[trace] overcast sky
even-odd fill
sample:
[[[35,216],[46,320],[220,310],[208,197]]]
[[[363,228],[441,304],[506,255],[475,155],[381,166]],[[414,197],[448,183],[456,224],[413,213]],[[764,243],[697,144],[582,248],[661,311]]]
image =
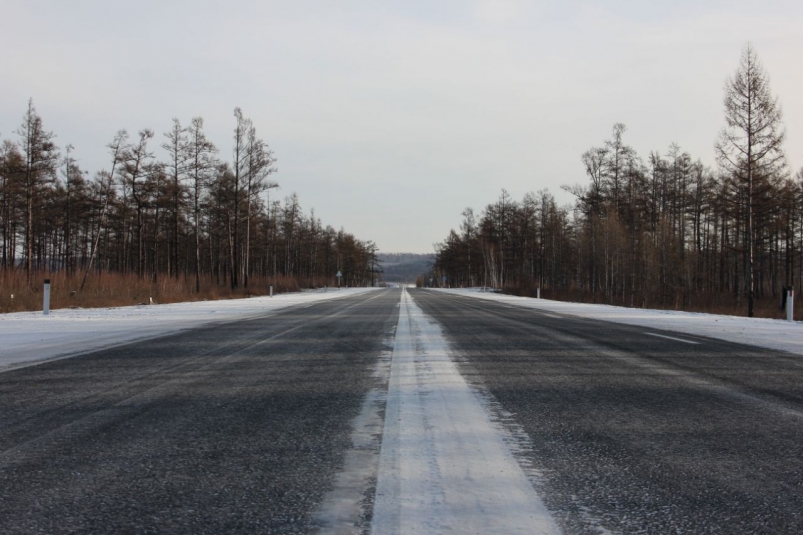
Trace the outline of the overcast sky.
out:
[[[503,186],[516,198],[547,187],[564,203],[572,200],[559,186],[585,182],[580,154],[608,138],[614,122],[627,124],[626,139],[645,159],[651,149],[665,153],[672,141],[713,167],[713,144],[723,124],[723,82],[735,71],[743,45],[751,40],[771,77],[771,86],[784,108],[790,169],[803,166],[803,2],[797,1],[576,1],[286,1],[216,1],[0,0],[0,96],[0,138],[14,138],[29,96],[61,146],[71,143],[82,167],[92,173],[109,165],[105,147],[117,130],[153,129],[161,137],[176,116],[186,125],[194,115],[205,118],[208,134],[225,158],[230,158],[234,106],[240,106],[277,154],[281,197],[297,191],[303,205],[327,223],[377,243],[384,252],[427,252],[461,221],[460,213],[467,205],[479,210],[496,199]]]

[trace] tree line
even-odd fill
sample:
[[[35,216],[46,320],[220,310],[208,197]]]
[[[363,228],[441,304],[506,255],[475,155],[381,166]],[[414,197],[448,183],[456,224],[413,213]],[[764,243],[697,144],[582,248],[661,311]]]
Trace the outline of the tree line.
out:
[[[642,158],[625,141],[626,126],[616,123],[608,140],[582,154],[581,161],[588,181],[583,184],[563,187],[575,197],[574,205],[559,206],[547,189],[515,201],[506,191],[479,214],[466,208],[459,230],[454,230],[437,246],[432,280],[452,286],[487,286],[522,290],[541,288],[557,297],[632,306],[705,310],[715,303],[732,303],[753,317],[755,301],[779,296],[786,286],[803,287],[803,170],[791,176],[782,147],[785,137],[780,104],[770,90],[769,78],[751,45],[746,46],[735,74],[726,83],[724,100],[725,124],[716,142],[717,165],[710,168],[675,144]]]
[[[78,165],[73,146],[57,147],[54,134],[46,129],[31,100],[15,137],[0,142],[0,270],[23,272],[30,285],[38,272],[62,272],[80,277],[82,287],[95,273],[123,273],[156,282],[159,277],[184,278],[192,281],[197,293],[203,283],[247,289],[253,278],[291,277],[304,286],[333,285],[335,272],[342,271],[344,285],[366,285],[371,281],[377,246],[324,224],[313,213],[305,214],[295,193],[281,200],[271,198],[271,192],[279,186],[271,177],[277,172],[275,154],[239,108],[235,109],[230,161],[223,161],[215,144],[205,135],[203,118],[193,118],[186,127],[175,118],[169,130],[159,137],[147,128],[133,135],[121,129],[108,144],[108,166],[91,176]],[[166,157],[157,158],[153,149],[158,143]]]

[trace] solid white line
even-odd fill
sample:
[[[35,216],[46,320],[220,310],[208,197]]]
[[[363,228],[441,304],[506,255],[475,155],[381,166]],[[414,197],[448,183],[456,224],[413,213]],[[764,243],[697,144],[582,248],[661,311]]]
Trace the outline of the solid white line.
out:
[[[488,414],[449,356],[448,345],[439,328],[412,300],[405,289],[403,295],[391,362],[391,370],[377,481],[372,527],[372,534],[504,533],[515,534],[559,533],[557,526],[511,452],[501,432],[492,422]]]
[[[352,423],[352,446],[345,454],[342,469],[335,478],[333,487],[325,496],[317,512],[313,515],[319,528],[318,535],[339,535],[363,533],[358,527],[367,512],[365,503],[365,491],[376,479],[379,461],[380,442],[383,425],[381,410],[385,403],[386,395],[384,388],[377,387],[370,390],[363,402],[359,415]],[[375,367],[374,376],[378,381],[386,382],[389,372],[390,352],[385,352]]]
[[[681,342],[689,344],[700,345],[700,342],[691,341],[683,339],[667,336],[654,333],[650,333],[646,332],[644,334],[656,337],[664,338],[667,339]]]

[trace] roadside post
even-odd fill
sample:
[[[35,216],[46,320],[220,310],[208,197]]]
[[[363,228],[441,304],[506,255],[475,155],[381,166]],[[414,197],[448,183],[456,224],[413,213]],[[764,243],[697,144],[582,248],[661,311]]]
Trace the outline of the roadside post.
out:
[[[269,296],[272,297],[273,297],[274,288],[273,285],[270,285],[269,288]]]
[[[537,289],[537,299],[540,299],[541,297],[541,289],[539,286]]]
[[[787,291],[788,291],[787,296],[786,303],[787,321],[793,322],[794,308],[794,292],[793,287],[789,287]]]
[[[338,289],[342,288],[341,287],[341,283],[342,275],[341,271],[338,270],[337,274],[336,275],[338,282]]]
[[[50,307],[50,279],[44,279],[43,306],[43,315],[49,315]]]

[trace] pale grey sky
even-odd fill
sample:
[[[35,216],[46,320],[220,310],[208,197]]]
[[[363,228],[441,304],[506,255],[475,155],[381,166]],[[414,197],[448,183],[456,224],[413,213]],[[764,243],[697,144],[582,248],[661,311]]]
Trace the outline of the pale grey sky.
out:
[[[161,136],[176,116],[185,124],[200,114],[223,157],[230,156],[233,107],[240,106],[278,156],[280,196],[297,192],[306,211],[313,207],[323,221],[374,241],[386,252],[429,252],[459,221],[463,207],[482,208],[506,188],[516,197],[547,187],[563,202],[571,201],[559,186],[585,181],[579,155],[608,137],[614,122],[627,124],[626,140],[645,158],[651,149],[664,152],[672,141],[713,166],[713,144],[723,124],[722,99],[724,80],[735,71],[743,45],[751,40],[771,77],[772,87],[784,108],[790,168],[803,166],[803,1],[687,1],[648,2],[640,0],[526,2],[514,0],[372,2],[368,1],[218,1],[0,0],[0,42],[4,54],[0,70],[0,138],[14,138],[29,96],[61,145],[72,144],[83,168],[93,172],[108,166],[105,147],[117,130],[151,128]]]

